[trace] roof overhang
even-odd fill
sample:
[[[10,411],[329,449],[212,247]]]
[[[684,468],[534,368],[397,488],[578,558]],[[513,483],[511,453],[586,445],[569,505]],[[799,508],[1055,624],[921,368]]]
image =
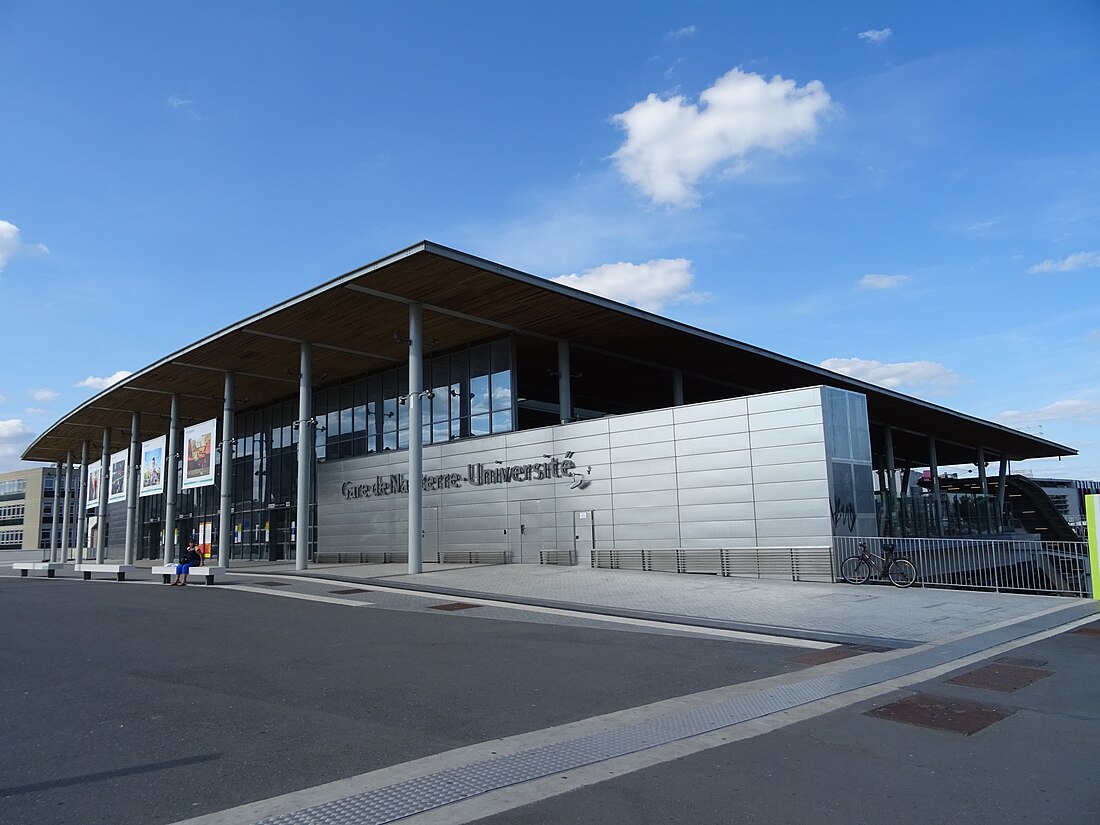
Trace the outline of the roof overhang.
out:
[[[974,463],[976,446],[984,445],[988,460],[1004,457],[1014,460],[1077,454],[1074,449],[864,382],[425,241],[346,274],[220,330],[153,363],[87,400],[48,428],[23,452],[24,461],[62,461],[70,451],[79,458],[83,440],[91,441],[94,455],[105,427],[129,434],[132,412],[141,413],[142,438],[166,432],[171,394],[180,393],[183,423],[213,418],[223,411],[224,372],[235,372],[235,408],[255,408],[297,395],[301,342],[311,342],[314,384],[322,387],[407,361],[408,303],[422,304],[425,337],[443,351],[505,332],[516,332],[624,356],[669,370],[695,365],[695,373],[758,393],[821,384],[866,394],[874,449],[881,450],[883,427],[893,428],[896,462],[927,467],[928,435],[935,436],[940,464]]]

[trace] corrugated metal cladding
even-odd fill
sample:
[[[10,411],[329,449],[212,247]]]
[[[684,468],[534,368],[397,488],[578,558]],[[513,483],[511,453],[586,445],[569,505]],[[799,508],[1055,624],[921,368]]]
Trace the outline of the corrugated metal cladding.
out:
[[[589,551],[593,542],[600,548],[703,548],[831,544],[832,534],[875,534],[875,519],[866,400],[859,394],[821,386],[696,404],[424,447],[424,559],[432,560],[437,550],[510,550],[513,561],[538,563],[540,549]],[[318,547],[324,553],[407,548],[407,452],[389,452],[318,465]]]

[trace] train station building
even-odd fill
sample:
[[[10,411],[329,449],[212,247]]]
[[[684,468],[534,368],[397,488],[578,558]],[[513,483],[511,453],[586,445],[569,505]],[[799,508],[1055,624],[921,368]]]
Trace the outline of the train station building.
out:
[[[96,395],[53,424],[26,449],[23,459],[53,463],[60,474],[79,479],[60,514],[91,555],[174,559],[180,544],[193,535],[225,564],[244,559],[294,559],[299,569],[316,559],[408,559],[409,568],[463,554],[520,563],[587,562],[593,550],[753,548],[831,545],[837,536],[874,536],[904,529],[908,490],[898,487],[913,469],[928,468],[934,486],[942,464],[976,464],[980,473],[973,500],[1003,512],[1006,468],[1010,461],[1075,454],[1067,447],[434,244],[425,241],[336,278],[173,352]],[[937,530],[950,522],[936,513]]]

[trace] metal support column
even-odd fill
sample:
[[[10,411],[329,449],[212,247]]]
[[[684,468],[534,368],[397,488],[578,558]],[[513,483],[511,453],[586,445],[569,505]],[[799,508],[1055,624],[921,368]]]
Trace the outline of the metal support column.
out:
[[[885,430],[885,441],[887,468],[887,481],[889,494],[892,500],[896,495],[896,468],[892,428],[888,427]]]
[[[88,488],[88,463],[90,448],[90,442],[85,438],[82,442],[81,455],[81,466],[78,501],[76,547],[74,553],[74,561],[80,564],[84,559],[85,542],[87,536],[88,504],[87,500]]]
[[[132,416],[130,444],[126,468],[127,477],[125,486],[126,498],[126,517],[124,555],[124,564],[133,565],[136,559],[136,547],[138,486],[137,482],[140,463],[140,414],[135,412]]]
[[[673,406],[680,406],[684,404],[683,375],[681,370],[677,369],[672,372]]]
[[[97,512],[96,564],[104,563],[106,548],[107,505],[109,482],[111,435],[109,427],[104,427],[100,473],[99,496]]]
[[[70,524],[72,504],[73,454],[69,449],[66,460],[65,487],[65,494],[61,534],[60,557],[58,561],[63,562],[67,561],[70,542]]]
[[[62,482],[63,461],[57,461],[55,467],[54,496],[53,495],[51,526],[50,535],[50,554],[49,561],[52,563],[57,561],[57,557],[60,508],[60,493]]]
[[[983,446],[978,446],[977,451],[977,465],[982,495],[987,497],[989,494],[988,479],[986,469],[985,451]]]
[[[235,373],[229,370],[225,373],[220,476],[221,490],[219,516],[219,566],[229,569],[232,541],[232,499],[233,487],[232,480],[234,431],[234,407]]]
[[[937,535],[941,533],[940,492],[940,488],[938,472],[938,462],[936,448],[936,443],[934,437],[928,436],[929,464],[932,485],[933,505],[932,511],[935,522],[933,530],[933,533]]]
[[[1008,458],[1002,455],[1000,461],[998,476],[998,485],[997,504],[999,517],[1003,520],[1005,513],[1006,489],[1006,479],[1008,467]]]
[[[894,535],[894,519],[897,494],[896,486],[897,482],[892,428],[886,427],[884,437],[885,444],[886,476],[886,522],[890,535]]]
[[[163,547],[163,564],[167,567],[177,556],[177,551],[175,535],[177,515],[177,510],[179,451],[180,396],[177,392],[171,396],[169,432],[167,442],[167,461],[163,463],[166,479],[165,517]]]
[[[571,390],[571,379],[570,350],[569,343],[564,341],[558,341],[559,413],[560,423],[567,423],[573,420],[573,406]]]
[[[295,537],[296,569],[304,571],[307,567],[308,553],[311,464],[313,460],[314,440],[314,423],[312,419],[312,360],[311,343],[302,342],[300,354],[300,381],[299,396],[297,472],[296,531]]]
[[[423,385],[422,338],[422,307],[413,302],[409,307],[409,393],[408,397],[409,415],[408,502],[408,573],[413,574],[422,572],[422,481],[423,475],[422,452],[423,431],[421,410]]]

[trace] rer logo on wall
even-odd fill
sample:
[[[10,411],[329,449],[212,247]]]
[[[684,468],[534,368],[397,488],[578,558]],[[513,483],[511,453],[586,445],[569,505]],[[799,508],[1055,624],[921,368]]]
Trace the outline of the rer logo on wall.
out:
[[[184,430],[183,443],[183,478],[182,489],[191,489],[214,484],[214,461],[213,450],[216,431],[216,418],[211,420],[190,426]]]

